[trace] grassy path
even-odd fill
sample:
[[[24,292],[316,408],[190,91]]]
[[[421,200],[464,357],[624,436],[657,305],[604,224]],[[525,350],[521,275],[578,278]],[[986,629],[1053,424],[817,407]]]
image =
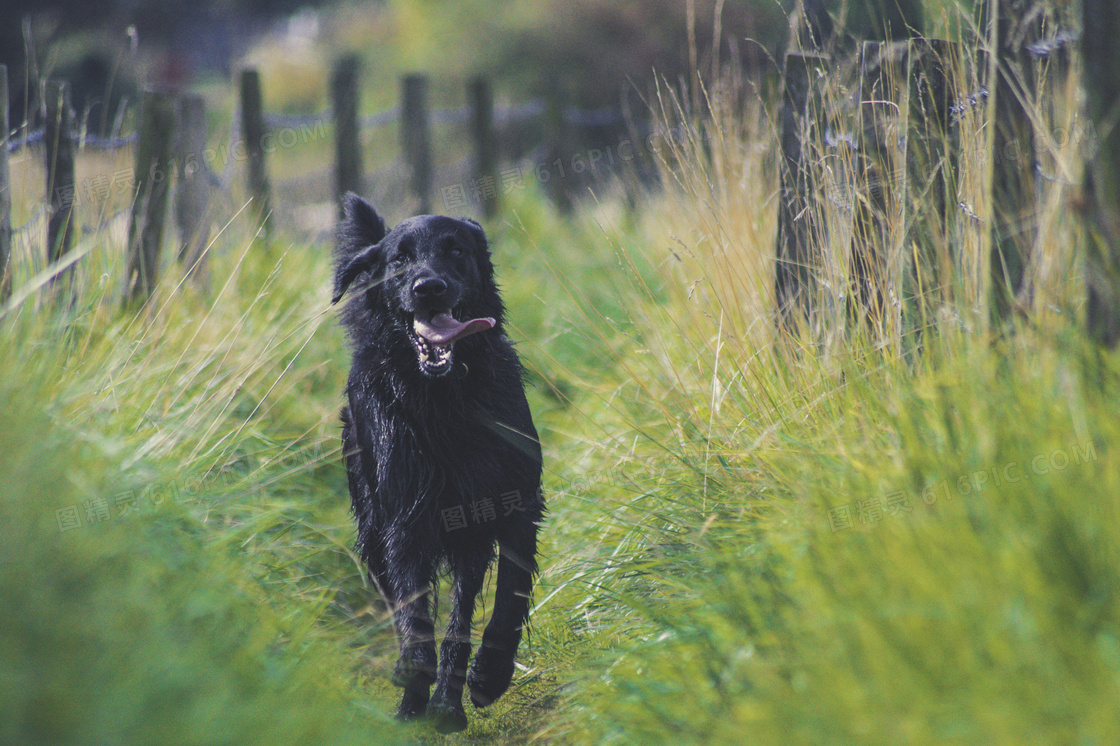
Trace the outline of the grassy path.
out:
[[[152,308],[134,318],[120,316],[109,283],[118,262],[105,237],[90,237],[88,287],[72,312],[24,307],[5,321],[0,362],[0,589],[3,593],[0,728],[4,742],[355,743],[359,742],[756,743],[1115,742],[1120,731],[1115,705],[1120,684],[1120,472],[1113,463],[1120,432],[1116,360],[1095,354],[1060,317],[1000,341],[963,333],[944,334],[916,362],[867,345],[783,355],[765,342],[756,307],[729,302],[766,282],[763,260],[745,250],[767,231],[762,210],[737,214],[739,245],[697,227],[686,203],[677,218],[637,224],[607,205],[567,222],[528,196],[491,232],[545,450],[549,513],[532,625],[512,692],[454,739],[392,722],[392,634],[355,561],[336,422],[345,372],[342,337],[326,304],[327,263],[322,246],[275,247],[267,255],[231,241],[216,258],[215,275],[231,279],[215,296],[167,287]]]

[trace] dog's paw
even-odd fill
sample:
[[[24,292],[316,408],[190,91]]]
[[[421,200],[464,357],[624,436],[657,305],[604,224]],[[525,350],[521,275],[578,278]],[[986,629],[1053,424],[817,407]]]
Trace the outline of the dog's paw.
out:
[[[427,716],[439,733],[448,734],[465,730],[468,726],[468,720],[461,703],[436,698],[427,705]]]
[[[396,714],[397,719],[403,721],[409,721],[418,719],[426,714],[429,701],[429,693],[426,687],[421,689],[406,688]]]
[[[489,706],[506,691],[511,681],[514,670],[514,651],[486,645],[484,642],[473,662],[467,680],[469,686],[472,705],[479,708]]]

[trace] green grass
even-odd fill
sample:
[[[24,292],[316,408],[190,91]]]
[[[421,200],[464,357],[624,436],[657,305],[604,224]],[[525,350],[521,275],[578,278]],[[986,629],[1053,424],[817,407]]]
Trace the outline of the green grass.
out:
[[[623,604],[651,628],[609,659],[594,687],[602,731],[622,742],[656,740],[725,742],[747,732],[757,743],[1111,742],[1118,732],[1113,707],[1118,677],[1115,512],[1115,419],[1107,413],[1115,395],[1115,362],[1101,369],[1089,354],[1055,348],[999,350],[1008,360],[981,348],[921,371],[863,370],[807,408],[799,404],[774,440],[745,452],[738,437],[721,447],[720,465],[706,474],[707,498],[696,476],[683,472],[632,519],[641,545],[636,566],[618,569]],[[851,510],[852,527],[830,522],[836,508]],[[703,451],[694,447],[690,458],[699,472]],[[872,500],[881,507],[879,516],[867,512]]]
[[[356,558],[336,421],[349,359],[328,298],[329,246],[250,244],[245,226],[234,224],[212,246],[209,291],[198,291],[170,264],[157,294],[140,312],[121,311],[122,257],[110,230],[83,237],[74,249],[81,257],[74,279],[50,286],[31,257],[17,256],[14,296],[3,318],[3,562],[7,606],[0,622],[6,654],[0,675],[17,694],[5,702],[5,742],[149,742],[164,733],[189,742],[346,741],[353,737],[393,743],[411,738],[389,720],[397,693],[387,682],[395,645],[384,608],[364,581]],[[588,276],[614,263],[610,250],[596,250],[597,228],[568,226],[536,195],[517,208],[518,227],[494,226],[495,252],[504,278],[521,277],[506,291],[531,377],[534,408],[542,422],[565,420],[585,350],[557,308],[568,292],[553,281],[555,272]],[[473,724],[473,735],[522,733],[555,701],[563,672],[571,670],[569,635],[542,625],[517,692]],[[570,247],[553,266],[545,266],[528,236],[530,231]],[[604,279],[595,302],[620,304]],[[556,458],[550,458],[550,482],[567,479]]]
[[[341,482],[336,467],[317,449],[325,444],[303,432],[322,415],[315,406],[291,407],[301,392],[323,391],[332,375],[313,363],[275,387],[279,370],[304,339],[278,340],[279,333],[307,337],[290,319],[303,311],[249,292],[244,309],[228,295],[211,310],[203,300],[182,292],[159,310],[131,318],[91,290],[69,311],[29,303],[3,320],[4,374],[0,377],[3,538],[1,582],[7,602],[0,620],[4,654],[0,669],[5,689],[2,740],[14,743],[368,741],[370,732],[393,738],[394,724],[353,688],[360,664],[332,634],[336,589],[307,581],[310,574],[327,571],[357,582],[344,530],[345,509],[329,500]],[[91,270],[108,254],[88,255]]]
[[[721,742],[745,737],[756,743],[1113,742],[1120,656],[1116,523],[1117,361],[1090,348],[1072,325],[1027,329],[1000,342],[958,332],[939,336],[917,362],[858,343],[839,353],[750,343],[760,323],[721,308],[714,274],[750,263],[707,262],[697,245],[719,240],[710,231],[681,235],[661,218],[635,223],[609,201],[573,219],[560,218],[537,196],[525,195],[490,232],[546,453],[547,519],[533,621],[514,688],[492,711],[474,714],[467,740],[594,742]],[[423,726],[401,730],[389,720],[397,692],[387,683],[394,645],[385,612],[364,583],[354,553],[335,422],[348,359],[326,299],[328,264],[325,246],[257,246],[220,238],[213,262],[214,289],[201,293],[168,275],[155,300],[137,316],[118,310],[119,259],[108,236],[87,237],[77,306],[58,311],[45,287],[4,318],[3,427],[3,614],[4,741],[143,743],[170,733],[191,742],[431,740]],[[60,531],[59,510],[75,508],[82,526]],[[677,195],[672,221],[687,221],[688,204]],[[762,209],[737,216],[767,225]],[[834,524],[848,508],[852,526]],[[881,516],[865,511],[878,498]]]

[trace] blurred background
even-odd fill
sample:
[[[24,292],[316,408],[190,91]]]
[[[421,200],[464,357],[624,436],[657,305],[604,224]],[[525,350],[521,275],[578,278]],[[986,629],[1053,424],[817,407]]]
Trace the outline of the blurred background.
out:
[[[102,127],[113,118],[121,100],[142,85],[184,86],[227,80],[238,65],[251,61],[268,69],[271,76],[267,97],[280,112],[311,113],[326,105],[321,78],[334,56],[347,51],[359,52],[372,82],[368,104],[375,106],[393,101],[394,76],[404,71],[429,71],[448,89],[476,74],[490,74],[511,97],[529,97],[555,85],[566,88],[573,102],[588,106],[616,105],[623,86],[645,87],[656,72],[672,80],[689,69],[689,11],[697,20],[692,36],[706,59],[721,54],[754,68],[772,54],[786,23],[780,4],[763,0],[619,2],[596,0],[581,2],[428,2],[412,0],[364,3],[297,0],[206,0],[184,4],[150,0],[118,0],[95,4],[62,0],[46,2],[7,2],[9,23],[0,32],[0,61],[10,66],[13,104],[29,103],[34,111],[35,87],[26,83],[49,76],[67,79],[74,85],[74,103]],[[717,8],[723,20],[718,26],[711,23]]]
[[[444,190],[443,211],[462,211],[479,203],[466,187],[470,181],[468,82],[482,76],[494,91],[500,161],[531,172],[558,157],[550,112],[562,112],[568,124],[563,151],[607,153],[593,174],[566,174],[559,201],[609,187],[617,175],[646,188],[657,181],[657,168],[648,158],[623,172],[616,151],[621,140],[647,137],[658,87],[685,85],[694,69],[713,81],[727,70],[752,81],[751,94],[769,75],[776,90],[778,66],[773,60],[789,26],[781,5],[763,0],[516,2],[505,4],[403,0],[370,3],[242,0],[206,0],[185,4],[148,0],[111,2],[13,2],[0,35],[0,61],[9,68],[11,121],[34,136],[43,120],[43,81],[67,80],[78,126],[86,138],[112,142],[135,131],[139,92],[149,88],[199,92],[206,98],[208,142],[220,152],[206,164],[231,204],[244,204],[241,176],[227,149],[239,136],[235,75],[248,66],[260,71],[268,126],[304,128],[299,147],[280,147],[270,158],[280,226],[312,239],[330,229],[334,200],[329,79],[341,58],[356,54],[360,65],[360,104],[365,191],[379,204],[400,206],[399,218],[417,207],[409,202],[399,150],[400,78],[408,72],[429,77],[429,105],[436,111],[433,154],[435,199]],[[41,194],[39,169],[21,170],[17,157],[13,179],[17,228],[35,217],[34,199],[23,210],[19,196]],[[127,165],[128,153],[101,155],[87,148],[77,167],[96,175]],[[97,224],[128,206],[121,200],[104,205],[92,193],[87,201]]]

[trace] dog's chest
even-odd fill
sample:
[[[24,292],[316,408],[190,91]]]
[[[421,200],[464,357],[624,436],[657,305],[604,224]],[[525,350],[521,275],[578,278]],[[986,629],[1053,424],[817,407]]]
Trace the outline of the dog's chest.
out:
[[[451,409],[417,412],[394,407],[369,420],[368,445],[370,460],[377,465],[378,483],[383,490],[398,494],[404,492],[434,506],[468,510],[475,501],[484,500],[476,509],[489,511],[487,497],[499,506],[501,495],[517,487],[524,459],[508,440],[509,425],[483,412],[460,409]]]

